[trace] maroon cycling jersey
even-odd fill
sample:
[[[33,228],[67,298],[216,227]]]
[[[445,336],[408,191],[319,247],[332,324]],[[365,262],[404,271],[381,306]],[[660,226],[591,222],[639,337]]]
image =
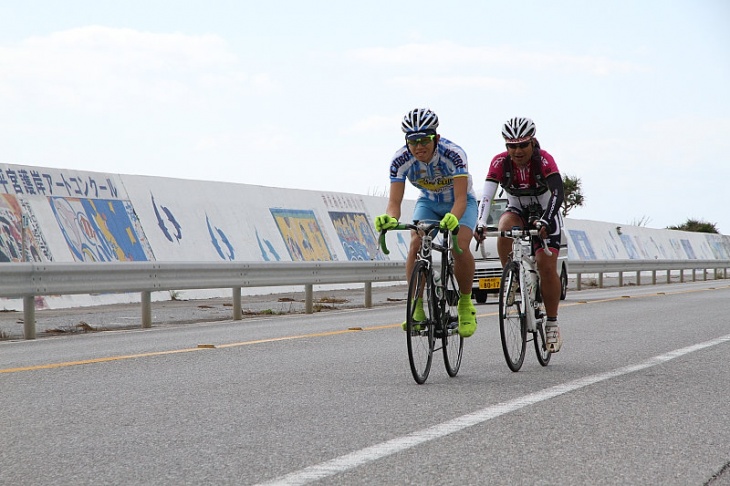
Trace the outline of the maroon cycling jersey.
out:
[[[521,215],[527,224],[528,216],[537,216],[548,225],[551,238],[549,246],[559,245],[562,226],[562,218],[559,210],[564,199],[562,180],[556,163],[551,155],[539,148],[539,163],[534,162],[532,158],[525,167],[519,168],[511,161],[511,177],[507,177],[507,170],[505,162],[509,152],[503,152],[497,155],[492,159],[483,188],[481,201],[479,206],[478,227],[484,227],[489,226],[487,220],[490,206],[500,184],[505,189],[507,202],[507,211]],[[542,214],[533,214],[539,210]]]
[[[531,161],[523,167],[519,167],[512,161],[512,187],[521,190],[534,188],[539,189],[538,182],[532,173],[531,166]],[[504,162],[508,155],[508,152],[502,152],[494,157],[491,162],[486,178],[486,180],[490,180],[501,184],[505,178],[505,171]],[[539,167],[544,178],[554,173],[560,173],[553,157],[545,150],[539,149],[541,160]]]

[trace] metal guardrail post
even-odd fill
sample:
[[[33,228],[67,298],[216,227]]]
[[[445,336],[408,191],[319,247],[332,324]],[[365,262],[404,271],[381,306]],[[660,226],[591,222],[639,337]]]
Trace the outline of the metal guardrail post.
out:
[[[232,291],[233,309],[233,320],[242,320],[242,312],[241,291],[241,287],[233,287]]]
[[[372,282],[365,282],[365,304],[364,304],[366,308],[371,308],[372,306]]]
[[[305,314],[313,314],[313,284],[305,284]]]
[[[604,286],[604,282],[603,277],[604,279],[604,275],[603,273],[599,273],[598,276],[598,286],[599,288],[603,288]]]
[[[621,271],[619,271],[618,276],[618,286],[621,287],[624,285],[623,278],[623,272]]]
[[[582,275],[581,273],[577,273],[576,276],[576,290],[580,291],[582,287]]]
[[[151,300],[151,291],[142,291],[141,294],[142,325],[143,328],[152,328]]]
[[[35,309],[35,296],[23,296],[24,322],[24,333],[25,339],[36,339],[36,332]]]

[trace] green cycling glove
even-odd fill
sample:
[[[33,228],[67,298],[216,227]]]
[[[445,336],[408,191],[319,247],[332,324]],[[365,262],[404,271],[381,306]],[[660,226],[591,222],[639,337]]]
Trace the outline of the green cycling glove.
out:
[[[459,226],[459,222],[457,218],[451,213],[447,213],[443,218],[440,223],[440,227],[445,228],[452,232]]]
[[[395,228],[398,224],[398,220],[386,214],[375,217],[375,225],[376,231],[380,232],[384,230],[389,230]]]

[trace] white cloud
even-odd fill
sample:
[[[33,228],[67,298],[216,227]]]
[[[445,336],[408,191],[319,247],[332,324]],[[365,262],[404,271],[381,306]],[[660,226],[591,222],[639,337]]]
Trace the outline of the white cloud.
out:
[[[522,92],[526,89],[525,83],[520,80],[511,80],[480,76],[399,76],[391,79],[392,84],[408,88],[431,95],[447,91],[467,89],[498,90],[496,91],[518,93]]]
[[[125,107],[130,104],[173,104],[183,102],[190,104],[207,104],[223,91],[263,92],[272,84],[264,74],[248,75],[241,70],[240,61],[221,37],[214,35],[161,34],[98,26],[90,26],[53,33],[47,36],[28,38],[16,45],[0,47],[0,96],[4,101],[20,105],[34,103],[46,106],[74,107],[94,110]]]
[[[578,71],[594,75],[603,76],[611,74],[646,70],[642,66],[626,61],[617,61],[601,56],[591,56],[523,50],[507,46],[489,47],[483,46],[477,47],[465,46],[450,42],[438,42],[434,43],[414,43],[393,47],[366,48],[349,51],[348,56],[353,60],[375,64],[388,64],[421,65],[431,59],[446,59],[450,65],[470,65],[474,67],[495,66],[507,66],[528,69],[546,69]]]

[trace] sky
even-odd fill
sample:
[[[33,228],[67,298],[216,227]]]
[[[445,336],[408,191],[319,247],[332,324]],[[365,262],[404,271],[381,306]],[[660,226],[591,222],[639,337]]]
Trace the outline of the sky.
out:
[[[724,234],[730,234],[730,205],[724,194],[730,183],[730,0],[499,1],[323,0],[203,0],[26,0],[0,2],[0,163],[225,182],[381,196],[388,193],[390,159],[403,143],[400,121],[414,107],[429,107],[440,116],[440,134],[465,149],[476,192],[480,193],[491,158],[504,149],[500,126],[511,116],[532,117],[542,147],[554,156],[562,174],[580,178],[585,202],[567,217],[662,228],[695,219],[713,223]],[[416,198],[416,190],[408,189],[405,197]]]

